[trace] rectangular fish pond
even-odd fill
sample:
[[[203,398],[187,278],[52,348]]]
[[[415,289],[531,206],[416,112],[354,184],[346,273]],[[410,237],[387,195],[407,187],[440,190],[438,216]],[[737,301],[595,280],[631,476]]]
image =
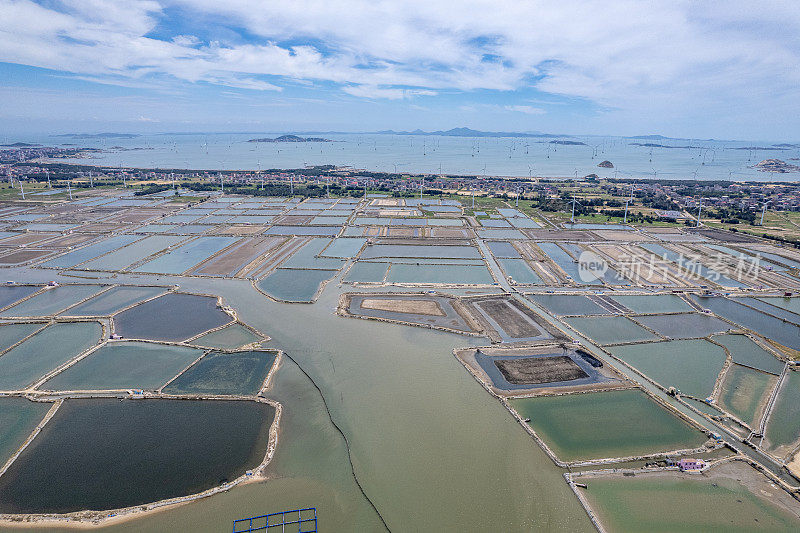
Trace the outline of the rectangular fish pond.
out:
[[[604,317],[599,315],[598,317],[576,317],[564,318],[563,320],[577,331],[602,345],[657,340],[661,338],[625,317],[617,316]]]
[[[263,291],[275,299],[290,302],[311,302],[323,283],[334,277],[338,270],[323,270],[279,268],[258,282],[257,286]]]
[[[706,436],[686,423],[638,389],[512,399],[508,401],[523,419],[530,419],[529,425],[556,455],[561,460],[566,462],[647,455],[681,449],[691,449],[699,447],[708,440]]]
[[[217,328],[233,321],[232,317],[217,306],[217,299],[214,297],[181,293],[169,293],[128,309],[113,317],[114,332],[126,338],[171,341],[177,342],[186,340],[209,330]]]
[[[638,473],[634,476],[615,475],[577,478],[578,482],[586,484],[587,489],[579,489],[607,531],[651,531],[674,532],[680,531],[719,532],[797,531],[800,526],[796,501],[753,468],[742,462],[736,461],[715,467],[701,475],[670,472]]]
[[[231,352],[211,352],[164,388],[163,392],[169,394],[248,395],[254,395],[259,392],[276,359],[276,352],[255,350]]]
[[[15,397],[0,398],[0,469],[9,458],[15,453],[42,420],[53,404],[49,403],[30,401],[24,398]]]
[[[122,401],[111,399],[66,399],[54,417],[0,479],[0,513],[65,513],[86,510],[105,510],[129,507],[204,491],[236,478],[262,463],[266,454],[270,428],[276,412],[272,405],[251,401],[203,401],[151,399]]]
[[[654,381],[666,388],[673,386],[682,392],[700,399],[708,397],[712,392],[718,376],[726,360],[726,355],[723,348],[703,339],[693,340],[674,340],[662,342],[613,347],[608,349],[610,353],[626,362]]]
[[[45,328],[0,356],[0,390],[20,390],[30,386],[46,374],[92,347],[99,342],[103,326],[98,322],[73,322],[71,323],[56,323]]]
[[[113,341],[105,344],[81,360],[44,383],[40,388],[46,390],[119,390],[134,389],[157,390],[203,354],[203,350],[184,346],[134,341]]]

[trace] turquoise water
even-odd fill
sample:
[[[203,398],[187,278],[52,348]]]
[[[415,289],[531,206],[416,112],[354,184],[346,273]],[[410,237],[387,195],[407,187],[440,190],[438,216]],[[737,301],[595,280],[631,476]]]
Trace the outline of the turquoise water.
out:
[[[491,284],[495,282],[486,266],[468,265],[442,265],[392,264],[387,277],[387,282],[396,283],[458,284]]]

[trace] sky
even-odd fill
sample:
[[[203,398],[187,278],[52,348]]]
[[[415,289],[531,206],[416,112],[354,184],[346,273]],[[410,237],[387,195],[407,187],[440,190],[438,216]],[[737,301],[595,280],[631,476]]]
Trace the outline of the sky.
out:
[[[380,0],[0,0],[0,132],[4,134],[119,131],[139,133],[209,131],[232,132],[435,130],[463,127],[491,131],[532,131],[573,134],[624,135],[661,134],[674,137],[800,141],[800,9],[795,1],[665,1],[461,0],[454,2],[423,0],[390,1]]]

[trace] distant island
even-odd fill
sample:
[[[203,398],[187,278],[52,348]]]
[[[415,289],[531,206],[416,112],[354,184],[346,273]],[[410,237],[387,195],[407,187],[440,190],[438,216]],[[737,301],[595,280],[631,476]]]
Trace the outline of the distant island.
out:
[[[250,139],[246,142],[257,143],[290,143],[313,142],[333,142],[329,139],[314,137],[302,137],[294,135],[284,135],[274,138],[258,138]]]
[[[107,138],[126,139],[130,139],[139,137],[140,135],[136,134],[122,133],[108,133],[86,134],[87,133],[79,134],[65,134],[53,135],[53,137],[60,137],[76,139],[102,139]]]
[[[800,166],[790,164],[778,159],[766,159],[753,166],[758,170],[765,172],[787,173],[790,172],[800,172]]]
[[[552,140],[548,142],[551,144],[564,145],[573,146],[587,146],[587,144],[583,142],[578,141],[564,140]]]
[[[21,142],[14,142],[16,143],[8,144],[4,144],[0,145],[0,147],[9,148],[30,148],[42,146],[43,145],[38,144],[34,144]]]
[[[614,168],[614,167],[613,163],[607,160],[605,160],[598,164],[598,167],[605,168]]]

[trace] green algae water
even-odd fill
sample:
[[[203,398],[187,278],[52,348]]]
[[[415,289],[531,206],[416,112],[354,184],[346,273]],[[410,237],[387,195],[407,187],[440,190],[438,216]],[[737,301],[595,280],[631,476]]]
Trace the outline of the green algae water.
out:
[[[706,441],[705,435],[689,426],[680,419],[655,402],[639,389],[516,399],[510,401],[512,407],[524,418],[530,418],[530,425],[560,460],[570,461],[635,456],[680,449],[696,448]]]
[[[274,416],[274,408],[267,404],[245,401],[133,400],[101,399],[79,400],[66,400],[54,417],[0,479],[0,512],[11,513],[49,512],[60,513],[89,509],[101,510],[125,507],[200,492],[242,475],[262,462],[266,453],[270,425]]]
[[[721,407],[733,414],[753,428],[758,428],[758,423],[769,396],[778,378],[769,374],[734,364],[728,370],[723,382],[719,401]]]
[[[800,525],[797,516],[769,501],[769,496],[759,497],[735,477],[731,478],[705,475],[692,477],[663,475],[653,476],[640,474],[635,477],[581,478],[588,488],[582,492],[608,531],[716,532],[796,531]],[[738,478],[748,480],[741,473]],[[781,491],[776,487],[773,492]]]
[[[666,388],[673,386],[685,393],[701,399],[706,398],[713,390],[714,385],[726,359],[726,354],[722,348],[705,340],[676,340],[654,343],[624,346],[609,348],[610,352]]]
[[[20,397],[0,398],[0,468],[12,456],[25,441],[44,417],[53,404],[42,402],[34,402]]]
[[[769,449],[773,452],[784,449],[788,452],[788,447],[793,447],[800,438],[800,372],[789,372],[783,382],[766,427],[765,436],[769,444]]]
[[[596,341],[600,344],[610,344],[656,340],[660,338],[626,317],[616,316],[607,317],[601,316],[598,317],[572,317],[563,319],[568,324],[582,334]]]
[[[228,394],[255,395],[260,389],[275,360],[276,354],[272,352],[262,351],[242,351],[229,353],[221,352],[213,352],[205,356],[197,363],[164,388],[164,392],[170,394]]]

